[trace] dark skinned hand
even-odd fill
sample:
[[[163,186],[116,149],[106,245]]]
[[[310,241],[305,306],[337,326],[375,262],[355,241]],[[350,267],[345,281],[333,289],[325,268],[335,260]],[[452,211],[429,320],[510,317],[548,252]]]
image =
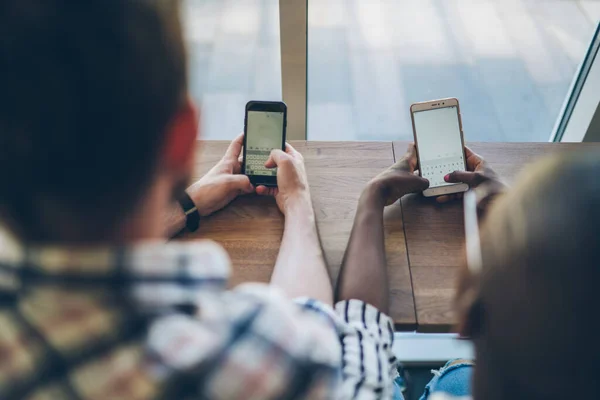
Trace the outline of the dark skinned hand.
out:
[[[383,202],[385,206],[391,205],[403,196],[410,193],[421,192],[429,187],[429,181],[415,174],[417,163],[417,152],[414,144],[410,144],[404,157],[371,180],[367,186],[366,190],[376,194]]]
[[[493,187],[495,191],[499,192],[503,190],[505,186],[501,181],[493,169],[487,164],[483,158],[465,146],[465,153],[466,157],[467,171],[455,171],[445,176],[444,180],[449,183],[464,183],[468,184],[470,188],[474,188],[484,183]],[[437,197],[436,200],[439,203],[445,203],[453,200],[462,198],[463,194],[458,192],[457,194],[445,195]]]

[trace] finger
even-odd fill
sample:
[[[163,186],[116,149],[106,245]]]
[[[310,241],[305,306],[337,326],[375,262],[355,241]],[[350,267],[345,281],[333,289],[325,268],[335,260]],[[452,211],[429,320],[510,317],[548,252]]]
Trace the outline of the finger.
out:
[[[269,156],[268,160],[264,163],[265,168],[275,168],[277,164],[276,163],[276,162],[272,156]]]
[[[427,179],[422,178],[418,176],[404,174],[404,175],[392,177],[385,181],[384,186],[386,193],[387,191],[386,197],[388,204],[390,204],[403,196],[412,193],[416,193],[424,191],[429,187],[430,183]]]
[[[287,142],[286,141],[285,148],[285,152],[289,154],[294,156],[298,154],[300,154],[292,145]]]
[[[243,155],[240,155],[237,160],[237,163],[234,163],[233,172],[233,174],[239,174],[243,171],[242,170],[244,159]]]
[[[404,157],[407,160],[409,169],[410,172],[414,171],[417,167],[418,161],[417,155],[417,151],[416,147],[414,143],[410,143],[407,149],[407,151]]]
[[[265,186],[261,185],[256,187],[256,193],[261,196],[268,196],[269,194],[269,188]]]
[[[257,187],[256,188],[256,193],[261,196],[269,196],[273,197],[277,195],[278,193],[278,188],[274,187],[268,187],[261,185]]]
[[[479,168],[483,166],[484,162],[484,158],[474,152],[469,148],[465,146],[465,152],[467,168],[470,171],[475,171]]]
[[[412,193],[416,193],[421,192],[425,190],[430,187],[430,182],[426,179],[421,177],[415,176],[414,175],[409,181],[405,189],[405,194]]]
[[[409,160],[404,157],[403,157],[395,163],[390,167],[391,169],[400,171],[409,172],[409,174],[412,170],[410,165]]]
[[[275,168],[280,163],[283,158],[288,157],[289,157],[289,155],[278,149],[273,149],[275,150],[272,150],[270,155],[268,159],[265,163],[265,167],[268,168]]]
[[[474,155],[476,155],[477,154],[473,152],[469,147],[465,146],[464,145],[465,155],[468,158]]]
[[[244,140],[244,133],[242,132],[231,142],[226,152],[225,157],[235,159],[239,157],[242,151]]]
[[[472,172],[462,171],[455,171],[449,174],[444,177],[444,181],[448,183],[465,183],[471,186],[477,183],[476,181],[478,178],[477,174]]]
[[[254,187],[246,175],[230,175],[230,182],[235,190],[239,190],[242,193],[247,193],[245,194],[251,193],[255,191]]]
[[[416,169],[418,164],[417,155],[417,151],[415,145],[412,143],[408,146],[406,154],[394,164],[392,165],[392,169],[404,171],[408,172],[412,172]]]

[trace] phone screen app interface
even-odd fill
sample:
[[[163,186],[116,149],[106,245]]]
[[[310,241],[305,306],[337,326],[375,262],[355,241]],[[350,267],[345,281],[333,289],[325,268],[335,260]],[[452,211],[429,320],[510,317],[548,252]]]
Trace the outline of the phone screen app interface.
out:
[[[414,120],[419,152],[421,173],[423,177],[430,181],[430,187],[437,187],[451,185],[443,180],[445,175],[457,170],[465,170],[457,106],[449,107],[417,112],[414,113]]]
[[[276,176],[278,170],[265,168],[264,165],[273,149],[282,149],[282,138],[284,119],[284,114],[280,112],[256,112],[248,111],[246,146],[245,173],[249,175]]]

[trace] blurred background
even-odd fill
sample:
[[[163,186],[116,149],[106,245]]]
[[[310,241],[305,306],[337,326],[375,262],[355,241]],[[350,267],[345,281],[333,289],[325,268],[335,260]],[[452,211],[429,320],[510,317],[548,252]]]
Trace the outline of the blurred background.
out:
[[[466,141],[548,141],[578,66],[582,60],[600,16],[600,0],[308,0],[308,140],[408,140],[412,138],[409,110],[410,103],[454,96],[460,100]],[[202,134],[204,139],[230,139],[243,130],[244,106],[248,100],[281,100],[281,74],[279,0],[185,0],[184,23],[190,54],[191,93],[202,108]]]

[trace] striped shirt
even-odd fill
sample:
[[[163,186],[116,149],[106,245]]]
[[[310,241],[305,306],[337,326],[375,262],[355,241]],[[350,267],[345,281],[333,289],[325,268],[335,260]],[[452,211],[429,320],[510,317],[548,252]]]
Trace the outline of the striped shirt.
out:
[[[393,381],[396,375],[396,360],[392,353],[393,329],[390,318],[364,302],[354,300],[337,303],[335,309],[311,299],[289,300],[275,288],[262,284],[244,284],[232,290],[227,289],[231,263],[224,250],[213,242],[175,243],[145,243],[122,249],[71,249],[51,247],[21,249],[7,246],[0,251],[0,398],[5,399],[242,399],[304,398],[317,399],[352,399],[391,398]]]

